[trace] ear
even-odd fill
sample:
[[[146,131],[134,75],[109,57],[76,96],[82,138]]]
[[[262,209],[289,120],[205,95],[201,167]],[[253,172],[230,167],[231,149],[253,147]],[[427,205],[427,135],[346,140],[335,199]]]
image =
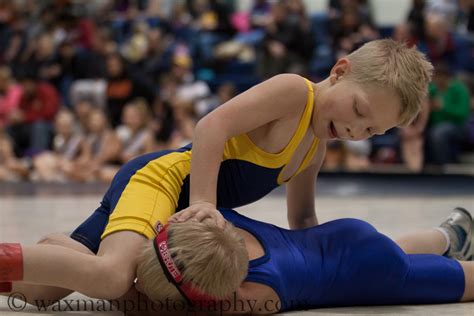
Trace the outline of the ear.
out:
[[[330,82],[333,84],[337,82],[337,80],[339,80],[348,75],[351,70],[351,63],[349,59],[345,58],[340,58],[332,68],[330,74]]]

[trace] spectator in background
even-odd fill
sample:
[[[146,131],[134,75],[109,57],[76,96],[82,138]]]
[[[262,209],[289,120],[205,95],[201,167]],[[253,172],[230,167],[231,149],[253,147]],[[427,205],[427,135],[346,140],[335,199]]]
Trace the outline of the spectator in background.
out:
[[[343,170],[345,161],[346,153],[346,149],[342,141],[334,140],[328,140],[327,145],[326,154],[324,158],[324,162],[322,168],[324,171],[335,172],[339,172]]]
[[[156,96],[152,109],[154,118],[150,124],[150,130],[152,135],[149,139],[146,149],[147,152],[157,151],[174,148],[178,148],[183,142],[179,133],[175,119],[174,110],[170,103],[166,100],[159,96]]]
[[[128,74],[125,63],[121,56],[117,54],[112,54],[108,56],[106,61],[107,65],[107,88],[106,92],[107,98],[106,110],[112,127],[117,127],[120,123],[124,106],[129,101],[136,97],[141,96],[148,100],[152,99],[152,92],[150,91],[135,78],[133,78]]]
[[[335,58],[338,59],[347,55],[367,42],[378,38],[379,36],[378,32],[365,11],[361,9],[361,5],[356,1],[342,1],[340,14],[335,16],[331,23],[331,35],[333,39],[333,50],[335,54]]]
[[[9,124],[10,117],[11,113],[17,111],[17,109],[21,100],[22,92],[21,86],[13,82],[10,69],[4,66],[0,68],[0,127],[4,127]]]
[[[72,105],[70,98],[69,92],[74,79],[78,77],[79,71],[77,61],[77,54],[76,50],[71,41],[65,40],[59,44],[55,60],[55,64],[56,64],[59,70],[56,80],[57,89],[58,89],[61,95],[63,104],[70,108]]]
[[[258,65],[260,66],[259,73],[263,79],[268,78],[282,72],[289,72],[302,74],[306,73],[307,65],[312,55],[315,45],[311,31],[309,19],[305,10],[304,3],[300,0],[293,0],[289,2],[280,1],[272,5],[270,20],[267,24],[265,31],[265,37],[261,46]]]
[[[35,181],[58,182],[64,182],[70,179],[75,172],[75,162],[84,146],[84,140],[83,136],[75,127],[73,114],[69,111],[63,110],[57,114],[55,121],[55,135],[53,139],[53,150],[42,153],[33,158],[34,171],[35,170],[31,178]]]
[[[110,127],[105,113],[99,109],[93,109],[89,115],[87,134],[85,140],[85,144],[82,151],[75,164],[73,172],[71,175],[74,180],[79,181],[94,181],[99,180],[107,183],[111,181],[115,171],[115,167],[109,168],[111,163],[115,163],[120,152],[121,148],[120,141],[113,130]]]
[[[148,129],[148,125],[150,116],[148,104],[142,97],[131,101],[125,106],[122,117],[122,125],[116,128],[116,133],[121,143],[121,151],[118,159],[121,164],[125,163],[131,159],[146,153],[146,145],[149,141],[150,136],[150,132]]]
[[[270,15],[271,11],[271,6],[268,0],[255,0],[252,8],[249,14],[250,15],[249,19],[251,29],[256,30],[264,30],[270,21],[271,19]]]
[[[459,0],[459,9],[457,19],[457,31],[462,34],[470,33],[474,33],[474,2],[471,0]]]
[[[426,16],[425,27],[425,42],[420,44],[420,49],[425,50],[427,55],[433,63],[440,62],[448,63],[451,67],[454,63],[454,59],[455,45],[452,33],[450,32],[448,23],[441,15],[435,14],[430,14]]]
[[[233,83],[229,82],[225,82],[218,87],[216,94],[210,97],[197,102],[194,111],[198,120],[203,117],[216,108],[221,105],[225,103],[234,97],[237,93],[236,87]]]
[[[173,58],[173,64],[168,77],[166,78],[171,82],[167,83],[166,94],[170,97],[168,99],[173,106],[178,106],[186,107],[192,110],[194,109],[196,102],[209,96],[211,92],[207,83],[200,80],[196,80],[192,72],[192,61],[186,52],[177,52]]]
[[[458,161],[459,149],[465,135],[465,125],[469,116],[470,106],[470,101],[469,92],[465,85],[460,81],[453,78],[449,66],[445,63],[437,63],[435,66],[435,73],[429,89],[431,112],[429,119],[429,125],[427,133],[428,150],[429,154],[429,161],[437,165],[441,165],[450,163],[454,163]]]
[[[425,40],[425,14],[426,0],[412,0],[412,6],[409,12],[407,19],[408,23],[412,29],[412,36],[418,40]]]
[[[424,132],[427,124],[430,111],[428,101],[425,101],[420,112],[413,122],[409,126],[399,129],[400,137],[400,148],[402,160],[409,170],[415,172],[421,172],[423,167],[424,159]]]
[[[9,133],[14,141],[15,147],[15,153],[19,156],[27,155],[31,156],[48,149],[50,144],[52,133],[52,123],[60,104],[58,92],[53,86],[45,82],[38,81],[35,74],[25,72],[21,77],[20,82],[23,93],[18,108],[11,113],[10,118],[10,125],[8,129]]]
[[[426,0],[425,14],[428,15],[435,14],[440,16],[447,24],[449,29],[453,31],[458,11],[458,0]]]
[[[84,98],[73,105],[73,110],[76,120],[77,118],[76,126],[77,124],[77,129],[83,134],[87,134],[88,128],[89,115],[94,108],[97,108],[91,99]]]
[[[145,22],[138,22],[133,25],[133,33],[129,39],[125,42],[121,49],[121,54],[125,57],[127,61],[133,64],[139,63],[145,59],[149,47],[148,26]]]
[[[194,20],[193,26],[196,31],[196,35],[194,39],[195,43],[193,45],[197,59],[197,61],[200,66],[207,65],[211,65],[214,57],[213,48],[218,44],[231,38],[236,32],[231,23],[231,19],[232,9],[229,4],[224,1],[218,0],[187,0],[188,8],[189,11]]]
[[[155,85],[159,82],[160,75],[164,72],[168,70],[172,62],[172,53],[174,46],[173,36],[167,33],[161,28],[152,28],[147,32],[148,44],[148,49],[145,58],[138,67],[135,67],[148,81]]]
[[[79,50],[74,60],[75,70],[73,74],[74,81],[70,85],[69,97],[71,104],[75,104],[80,100],[84,98],[92,99],[97,106],[102,108],[106,106],[107,94],[107,83],[105,79],[107,76],[107,55],[114,54],[118,51],[117,45],[111,38],[110,31],[103,27],[96,30],[94,28],[90,35],[91,39],[90,45],[90,49]]]
[[[38,75],[38,79],[44,81],[48,82],[53,85],[58,89],[59,87],[59,79],[61,74],[61,70],[60,66],[57,62],[56,57],[56,48],[53,37],[48,33],[42,33],[36,41],[35,49],[33,54],[27,62],[25,67],[28,67],[37,71]]]
[[[412,24],[408,22],[404,22],[395,26],[392,36],[393,39],[400,42],[404,42],[409,47],[411,47],[417,44],[419,39],[418,38],[415,34],[415,30]]]
[[[12,141],[5,131],[4,127],[0,125],[0,181],[17,181],[23,179],[27,176],[29,171],[29,167],[27,161],[19,159],[14,155]]]

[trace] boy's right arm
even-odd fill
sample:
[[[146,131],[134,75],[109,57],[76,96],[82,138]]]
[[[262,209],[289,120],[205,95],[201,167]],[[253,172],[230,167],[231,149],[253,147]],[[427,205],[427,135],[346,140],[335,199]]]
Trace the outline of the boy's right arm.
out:
[[[174,215],[169,221],[184,221],[192,218],[199,220],[208,217],[219,218],[216,209],[216,193],[218,173],[226,141],[232,137],[246,133],[274,121],[286,118],[301,112],[306,104],[307,92],[307,86],[302,77],[292,74],[282,74],[274,77],[254,87],[230,100],[202,119],[196,126],[193,142],[191,165],[190,192],[190,207]],[[217,222],[221,226],[223,222],[222,218]]]

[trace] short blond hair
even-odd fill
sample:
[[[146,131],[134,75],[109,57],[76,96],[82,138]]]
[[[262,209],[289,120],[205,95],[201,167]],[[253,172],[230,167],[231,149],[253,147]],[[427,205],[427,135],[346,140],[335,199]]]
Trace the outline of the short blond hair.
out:
[[[428,89],[428,85],[432,78],[433,67],[424,54],[417,50],[416,47],[410,48],[404,43],[399,42],[389,39],[370,41],[347,56],[351,64],[351,71],[348,77],[356,83],[368,86],[374,84],[381,87],[392,89],[399,97],[401,102],[400,115],[400,125],[408,125],[416,116],[420,111],[423,100],[426,96]]]
[[[243,238],[239,234],[233,225],[227,222],[224,229],[218,228],[212,220],[206,220],[202,222],[189,221],[171,224],[168,229],[168,248],[176,265],[181,271],[185,282],[189,281],[205,294],[221,299],[229,297],[240,285],[248,273],[248,255]],[[165,300],[183,301],[184,299],[173,284],[168,281],[159,262],[152,241],[148,241],[138,260],[137,276],[145,294],[151,299],[157,302]]]

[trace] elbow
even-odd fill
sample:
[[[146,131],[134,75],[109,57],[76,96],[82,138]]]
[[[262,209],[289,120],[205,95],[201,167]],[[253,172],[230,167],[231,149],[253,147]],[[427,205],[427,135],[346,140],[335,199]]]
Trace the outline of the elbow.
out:
[[[95,270],[94,277],[90,284],[95,284],[92,288],[94,292],[90,294],[86,293],[82,293],[95,298],[110,300],[117,299],[121,297],[127,293],[133,283],[133,278],[128,277],[126,272],[119,269],[115,266],[102,262],[97,265],[90,268]]]
[[[200,137],[200,135],[205,135],[201,137],[205,137],[207,139],[211,137],[218,139],[225,142],[230,138],[228,134],[229,134],[227,130],[225,122],[221,119],[212,115],[208,115],[203,118],[196,124],[194,134],[195,139]]]

